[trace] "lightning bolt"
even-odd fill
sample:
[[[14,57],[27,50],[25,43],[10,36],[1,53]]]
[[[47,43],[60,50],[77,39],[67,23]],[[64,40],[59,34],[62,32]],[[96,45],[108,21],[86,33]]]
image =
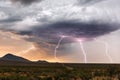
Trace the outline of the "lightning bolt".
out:
[[[84,63],[87,63],[87,56],[84,48],[83,43],[82,41],[79,41],[80,46],[84,57]]]
[[[107,42],[95,39],[95,40],[104,44],[105,46],[105,53],[108,58],[111,64],[113,61],[112,59],[108,52],[108,46],[109,46]]]
[[[65,37],[66,36],[62,36],[59,40],[56,46],[54,51],[54,55],[55,59],[59,62],[61,62],[57,57],[57,50],[59,47],[62,41]],[[66,66],[62,63],[61,63],[63,67],[64,67],[68,69],[73,69],[71,67],[67,66]]]
[[[57,61],[60,62],[60,61],[57,57],[57,50],[59,47],[62,41],[66,36],[63,35],[59,40],[55,48],[54,52],[54,56]],[[63,64],[65,63],[61,63],[63,67],[64,67],[69,70],[73,70],[73,68],[65,65]]]
[[[57,50],[59,47],[61,43],[64,38],[65,37],[61,37],[58,42],[55,48],[54,52],[54,56],[56,60],[60,62],[60,61],[57,57]]]

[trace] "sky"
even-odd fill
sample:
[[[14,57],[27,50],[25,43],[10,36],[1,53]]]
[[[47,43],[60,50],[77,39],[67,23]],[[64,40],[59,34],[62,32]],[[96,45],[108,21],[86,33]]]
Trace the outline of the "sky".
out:
[[[33,61],[40,60],[45,60],[50,62],[79,63],[120,63],[120,57],[119,59],[120,53],[120,41],[119,43],[120,37],[120,14],[119,6],[120,0],[0,0],[0,38],[1,36],[0,43],[0,55],[1,57],[7,53],[11,53],[15,55],[21,56],[28,59]]]

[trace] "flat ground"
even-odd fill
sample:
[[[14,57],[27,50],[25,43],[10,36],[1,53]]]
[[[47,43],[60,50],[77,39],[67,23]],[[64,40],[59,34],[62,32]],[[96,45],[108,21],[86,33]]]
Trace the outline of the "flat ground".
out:
[[[73,63],[69,64],[51,63],[28,64],[23,63],[25,64],[20,63],[22,64],[13,63],[15,64],[0,64],[0,80],[120,80],[120,65],[118,64],[71,64]]]

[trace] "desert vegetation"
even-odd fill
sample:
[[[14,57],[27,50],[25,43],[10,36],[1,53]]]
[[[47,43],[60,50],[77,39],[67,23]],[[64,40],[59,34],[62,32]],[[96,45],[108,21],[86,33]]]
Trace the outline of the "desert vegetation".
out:
[[[0,80],[120,80],[120,70],[119,65],[96,65],[90,64],[86,65],[82,64],[65,64],[64,66],[60,64],[52,64],[48,63],[50,64],[42,64],[32,65],[34,66],[30,65],[23,65],[25,66],[21,65],[1,65],[0,68]]]

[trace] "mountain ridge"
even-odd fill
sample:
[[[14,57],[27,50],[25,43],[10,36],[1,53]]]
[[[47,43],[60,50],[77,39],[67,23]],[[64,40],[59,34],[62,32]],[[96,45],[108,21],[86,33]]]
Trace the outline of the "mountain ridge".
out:
[[[48,62],[44,60],[32,61],[29,60],[25,58],[15,55],[11,53],[7,53],[9,54],[5,54],[4,56],[0,57],[0,61],[3,62],[12,62],[10,61],[15,62],[24,62],[27,63],[25,62],[30,63],[48,63]]]
[[[0,60],[15,61],[22,62],[30,62],[30,61],[22,57],[17,56],[10,53],[9,53],[0,58]]]

